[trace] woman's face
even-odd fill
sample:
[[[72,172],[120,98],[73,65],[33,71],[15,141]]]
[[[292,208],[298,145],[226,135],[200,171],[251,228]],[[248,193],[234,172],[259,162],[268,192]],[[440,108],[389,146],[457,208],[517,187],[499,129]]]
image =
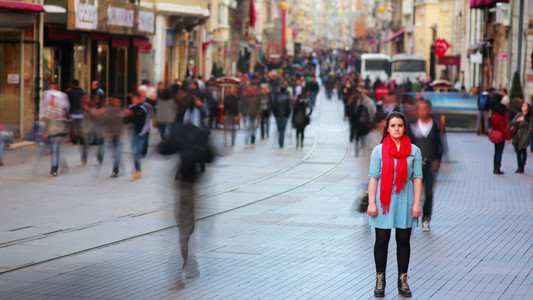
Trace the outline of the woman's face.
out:
[[[529,105],[528,107],[527,103],[524,103],[521,107],[522,114],[525,115],[529,112]]]
[[[393,139],[398,139],[402,138],[405,132],[405,125],[402,119],[397,117],[393,117],[389,120],[389,124],[387,130]]]

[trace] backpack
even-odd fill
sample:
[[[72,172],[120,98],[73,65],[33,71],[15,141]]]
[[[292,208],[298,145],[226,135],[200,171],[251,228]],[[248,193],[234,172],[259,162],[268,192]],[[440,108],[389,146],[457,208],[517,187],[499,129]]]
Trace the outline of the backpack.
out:
[[[360,104],[356,106],[355,111],[356,129],[359,133],[359,135],[364,135],[370,132],[371,127],[370,116],[368,109],[365,104]]]
[[[480,97],[478,105],[478,109],[483,110],[488,110],[490,107],[490,103],[489,95],[486,93],[482,93],[480,96]]]

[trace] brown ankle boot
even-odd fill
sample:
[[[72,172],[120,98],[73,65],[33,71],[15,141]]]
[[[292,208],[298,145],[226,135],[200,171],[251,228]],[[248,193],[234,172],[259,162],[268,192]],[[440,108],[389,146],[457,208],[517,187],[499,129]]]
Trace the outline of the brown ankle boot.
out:
[[[386,284],[385,273],[383,272],[378,272],[376,275],[376,286],[374,292],[374,296],[377,297],[384,297],[385,295],[385,288]]]
[[[398,291],[401,296],[406,297],[411,297],[412,295],[411,291],[407,282],[407,280],[409,277],[407,273],[400,273],[398,279]]]

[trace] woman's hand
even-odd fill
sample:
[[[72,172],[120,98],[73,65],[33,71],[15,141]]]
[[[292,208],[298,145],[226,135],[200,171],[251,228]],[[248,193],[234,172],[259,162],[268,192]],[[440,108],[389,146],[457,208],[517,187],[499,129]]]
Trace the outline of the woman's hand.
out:
[[[370,216],[377,216],[379,212],[377,207],[375,203],[369,203],[367,210],[367,214]]]
[[[413,218],[417,218],[420,217],[422,212],[421,205],[415,204],[412,207],[411,213],[412,213]]]

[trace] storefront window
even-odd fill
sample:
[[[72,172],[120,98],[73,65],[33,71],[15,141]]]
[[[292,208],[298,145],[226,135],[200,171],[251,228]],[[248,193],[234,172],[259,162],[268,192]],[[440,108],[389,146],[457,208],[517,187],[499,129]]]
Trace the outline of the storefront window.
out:
[[[117,48],[117,60],[116,64],[117,64],[115,84],[116,93],[115,97],[122,99],[126,104],[127,94],[127,48],[123,47]]]
[[[20,44],[8,43],[0,43],[0,124],[12,131],[18,132],[18,127],[20,123],[20,83],[22,79],[20,77]]]
[[[97,75],[97,79],[100,83],[100,87],[105,91],[103,92],[108,92],[109,83],[108,79],[109,65],[109,46],[105,44],[99,44],[98,47],[98,54]]]
[[[47,90],[49,83],[54,82],[61,83],[60,73],[61,75],[60,68],[61,70],[60,61],[60,49],[56,48],[49,47],[45,47],[43,50],[43,88]]]

